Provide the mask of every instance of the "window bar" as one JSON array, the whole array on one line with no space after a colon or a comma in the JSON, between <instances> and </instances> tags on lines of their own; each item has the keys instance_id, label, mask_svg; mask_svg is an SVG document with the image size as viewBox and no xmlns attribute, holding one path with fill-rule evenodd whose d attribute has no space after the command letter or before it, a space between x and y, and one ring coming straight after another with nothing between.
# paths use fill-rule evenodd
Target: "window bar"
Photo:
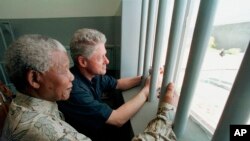
<instances>
[{"instance_id":1,"label":"window bar","mask_svg":"<svg viewBox=\"0 0 250 141\"><path fill-rule=\"evenodd\" d=\"M176 0L174 4L173 14L171 24L170 34L169 39L167 53L165 63L163 79L161 89L160 99L161 98L165 95L167 84L172 81L174 72L175 64L177 56L177 52L180 42L183 26L186 6L187 4L187 0Z\"/></svg>"},{"instance_id":2,"label":"window bar","mask_svg":"<svg viewBox=\"0 0 250 141\"><path fill-rule=\"evenodd\" d=\"M4 28L8 31L11 37L11 42L15 40L14 32L13 31L11 24L8 22L3 22L0 24L2 24Z\"/></svg>"},{"instance_id":3,"label":"window bar","mask_svg":"<svg viewBox=\"0 0 250 141\"><path fill-rule=\"evenodd\" d=\"M192 99L196 85L196 84L202 64L208 44L208 43L212 29L215 14L217 6L218 0L201 0L199 9L195 28L190 51L187 66L185 73L183 84L179 101L175 118L174 123L174 133L175 131L177 137L179 137L183 135L183 131L185 130L187 121L188 121L189 113L191 106Z\"/></svg>"},{"instance_id":4,"label":"window bar","mask_svg":"<svg viewBox=\"0 0 250 141\"><path fill-rule=\"evenodd\" d=\"M152 59L151 51L153 47L155 38L155 32L157 16L158 0L150 0L149 7L149 17L147 23L148 21L147 30L146 41L146 45L144 59L143 76L143 78L145 78L147 77L149 73L149 69L151 64L151 57Z\"/></svg>"},{"instance_id":5,"label":"window bar","mask_svg":"<svg viewBox=\"0 0 250 141\"><path fill-rule=\"evenodd\" d=\"M167 32L167 30L170 25L167 21L168 20L168 16L170 16L170 9L171 11L170 4L171 6L170 0L160 0L159 3L158 19L157 21L156 34L154 51L152 67L152 76L150 86L149 101L154 101L156 96L157 88L157 84L160 66L160 61L162 57L162 50L164 50L164 38L168 37Z\"/></svg>"},{"instance_id":6,"label":"window bar","mask_svg":"<svg viewBox=\"0 0 250 141\"><path fill-rule=\"evenodd\" d=\"M229 140L230 134L230 125L245 124L248 122L250 114L250 109L249 111L250 103L249 101L250 97L250 68L250 43L249 41L248 47L246 51L239 70L233 85L231 91L220 119L214 134L212 141L220 141Z\"/></svg>"},{"instance_id":7,"label":"window bar","mask_svg":"<svg viewBox=\"0 0 250 141\"><path fill-rule=\"evenodd\" d=\"M0 26L0 34L2 42L4 49L4 50L7 49L7 45L6 41L2 28Z\"/></svg>"},{"instance_id":8,"label":"window bar","mask_svg":"<svg viewBox=\"0 0 250 141\"><path fill-rule=\"evenodd\" d=\"M4 68L4 63L2 62L0 62L0 71L1 79L4 84L8 84L8 82Z\"/></svg>"},{"instance_id":9,"label":"window bar","mask_svg":"<svg viewBox=\"0 0 250 141\"><path fill-rule=\"evenodd\" d=\"M142 75L143 67L143 63L145 51L146 34L147 24L148 10L149 4L148 0L143 0L142 2L141 19L140 33L139 52L138 66L137 75Z\"/></svg>"},{"instance_id":10,"label":"window bar","mask_svg":"<svg viewBox=\"0 0 250 141\"><path fill-rule=\"evenodd\" d=\"M184 19L183 28L181 36L181 41L179 46L178 49L176 64L174 71L173 77L173 81L177 87L178 83L178 81L180 73L179 69L180 71L183 62L184 52L185 51L188 38L184 38L187 36L192 36L193 34L191 35L189 34L190 32L191 19L189 15L193 15L191 14L194 13L194 2L196 2L192 0L188 0L185 14Z\"/></svg>"}]
</instances>

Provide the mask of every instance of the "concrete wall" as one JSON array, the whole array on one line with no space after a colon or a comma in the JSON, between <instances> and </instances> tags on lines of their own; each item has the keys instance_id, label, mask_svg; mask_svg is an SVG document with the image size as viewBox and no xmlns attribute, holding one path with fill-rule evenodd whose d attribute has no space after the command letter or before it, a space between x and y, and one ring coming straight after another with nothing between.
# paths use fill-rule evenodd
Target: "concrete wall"
<instances>
[{"instance_id":1,"label":"concrete wall","mask_svg":"<svg viewBox=\"0 0 250 141\"><path fill-rule=\"evenodd\" d=\"M139 45L140 28L141 10L141 0L123 0L122 3L122 34L121 53L121 77L125 77L136 76L137 74L138 63Z\"/></svg>"},{"instance_id":2,"label":"concrete wall","mask_svg":"<svg viewBox=\"0 0 250 141\"><path fill-rule=\"evenodd\" d=\"M0 22L10 22L15 36L16 38L24 34L41 34L49 36L58 40L65 46L68 47L72 35L77 29L82 28L93 28L98 30L102 32L106 35L107 39L107 46L114 48L114 50L108 49L114 53L114 56L110 56L112 62L110 62L110 69L120 69L120 52L121 34L121 0L0 0ZM1 57L3 52L2 47L1 38L0 40L0 45ZM8 41L8 32L4 34L6 35Z\"/></svg>"},{"instance_id":3,"label":"concrete wall","mask_svg":"<svg viewBox=\"0 0 250 141\"><path fill-rule=\"evenodd\" d=\"M48 18L71 17L93 17L102 16L100 17L107 16L120 16L120 8L121 0L0 0L0 19L13 19L40 18Z\"/></svg>"}]
</instances>

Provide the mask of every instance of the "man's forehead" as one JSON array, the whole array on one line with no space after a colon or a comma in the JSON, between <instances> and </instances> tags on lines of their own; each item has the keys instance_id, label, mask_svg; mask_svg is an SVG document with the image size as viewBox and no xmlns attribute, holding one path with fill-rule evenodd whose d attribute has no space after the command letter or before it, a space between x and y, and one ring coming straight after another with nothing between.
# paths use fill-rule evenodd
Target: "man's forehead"
<instances>
[{"instance_id":1,"label":"man's forehead","mask_svg":"<svg viewBox=\"0 0 250 141\"><path fill-rule=\"evenodd\" d=\"M69 59L67 53L63 51L56 51L52 53L52 61L55 63L63 65L64 64L68 64L69 63Z\"/></svg>"}]
</instances>

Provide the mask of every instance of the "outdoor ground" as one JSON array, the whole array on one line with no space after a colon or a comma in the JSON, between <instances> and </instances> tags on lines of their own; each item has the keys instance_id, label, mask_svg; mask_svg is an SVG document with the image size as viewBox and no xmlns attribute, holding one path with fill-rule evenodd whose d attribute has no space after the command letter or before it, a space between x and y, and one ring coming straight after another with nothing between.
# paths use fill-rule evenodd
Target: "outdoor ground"
<instances>
[{"instance_id":1,"label":"outdoor ground","mask_svg":"<svg viewBox=\"0 0 250 141\"><path fill-rule=\"evenodd\" d=\"M244 53L226 54L220 55L222 51L209 48L206 54L197 85L194 97L192 104L192 112L195 118L200 121L211 131L209 132L214 132L222 112L227 99L238 71L241 62L243 57ZM184 69L182 69L182 76L184 76ZM180 80L184 78L180 77Z\"/></svg>"}]
</instances>

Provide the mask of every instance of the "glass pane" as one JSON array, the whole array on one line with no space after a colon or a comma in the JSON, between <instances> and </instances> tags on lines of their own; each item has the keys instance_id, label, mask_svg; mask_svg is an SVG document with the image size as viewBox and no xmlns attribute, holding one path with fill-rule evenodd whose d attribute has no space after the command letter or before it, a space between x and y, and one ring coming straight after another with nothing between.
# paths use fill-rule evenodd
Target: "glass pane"
<instances>
[{"instance_id":1,"label":"glass pane","mask_svg":"<svg viewBox=\"0 0 250 141\"><path fill-rule=\"evenodd\" d=\"M210 40L210 41L204 60L201 70L194 97L192 105L192 115L204 126L212 133L216 127L231 89L246 49L249 42L250 32L250 15L249 17L250 9L250 0L220 0L217 11L212 34ZM187 28L188 34L187 32L184 39L185 43L183 47L184 49L183 56L183 62L181 67L179 71L179 75L177 83L177 87L180 90L182 83L186 66L187 58L193 31L192 24L194 22L193 20ZM196 17L196 14L192 13L191 17ZM199 7L194 6L193 10L194 9Z\"/></svg>"}]
</instances>

